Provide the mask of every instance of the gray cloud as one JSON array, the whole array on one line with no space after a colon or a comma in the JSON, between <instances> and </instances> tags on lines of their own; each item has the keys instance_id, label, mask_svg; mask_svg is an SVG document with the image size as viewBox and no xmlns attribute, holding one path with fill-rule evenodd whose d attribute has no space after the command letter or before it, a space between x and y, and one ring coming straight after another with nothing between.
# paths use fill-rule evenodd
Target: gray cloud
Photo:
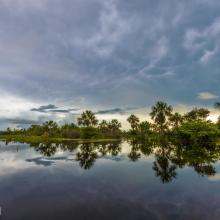
<instances>
[{"instance_id":1,"label":"gray cloud","mask_svg":"<svg viewBox=\"0 0 220 220\"><path fill-rule=\"evenodd\" d=\"M50 104L49 105L41 106L38 108L33 108L29 110L31 111L43 113L69 113L73 111L76 111L80 110L76 108L66 109L58 109L58 107L56 105Z\"/></svg>"},{"instance_id":2,"label":"gray cloud","mask_svg":"<svg viewBox=\"0 0 220 220\"><path fill-rule=\"evenodd\" d=\"M117 113L121 114L124 114L131 110L137 109L135 108L114 108L112 109L100 110L95 113L98 114L119 114Z\"/></svg>"},{"instance_id":3,"label":"gray cloud","mask_svg":"<svg viewBox=\"0 0 220 220\"><path fill-rule=\"evenodd\" d=\"M41 106L38 108L33 108L29 110L31 111L42 112L46 112L52 110L59 108L58 107L52 104L50 104L45 106Z\"/></svg>"},{"instance_id":4,"label":"gray cloud","mask_svg":"<svg viewBox=\"0 0 220 220\"><path fill-rule=\"evenodd\" d=\"M46 112L49 118L51 113L67 113L67 118L71 118L68 114L75 110L70 108L75 105L81 109L114 109L114 106L142 106L151 105L160 98L171 103L198 104L204 103L201 99L195 98L200 91L210 91L217 96L220 96L219 90L220 36L220 4L218 0L188 0L184 1L162 0L156 1L137 0L95 0L91 1L81 0L64 1L60 0L21 0L17 1L9 0L1 0L0 8L0 92L24 99L34 103L30 107L33 114ZM212 99L206 101L206 105L212 105ZM55 103L55 106L46 106L45 103ZM31 108L40 104L44 105L39 108Z\"/></svg>"},{"instance_id":5,"label":"gray cloud","mask_svg":"<svg viewBox=\"0 0 220 220\"><path fill-rule=\"evenodd\" d=\"M73 111L77 111L80 109L59 109L55 110L49 110L49 112L60 113L69 113Z\"/></svg>"}]
</instances>

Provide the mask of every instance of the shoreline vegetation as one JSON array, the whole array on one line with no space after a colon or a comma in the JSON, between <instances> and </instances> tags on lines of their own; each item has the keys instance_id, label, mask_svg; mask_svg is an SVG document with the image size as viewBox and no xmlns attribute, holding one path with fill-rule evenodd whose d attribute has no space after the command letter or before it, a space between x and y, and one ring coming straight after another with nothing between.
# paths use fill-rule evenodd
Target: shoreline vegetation
<instances>
[{"instance_id":1,"label":"shoreline vegetation","mask_svg":"<svg viewBox=\"0 0 220 220\"><path fill-rule=\"evenodd\" d=\"M220 143L220 116L215 124L207 119L210 113L209 109L201 108L194 108L190 111L182 115L179 113L173 111L173 107L162 101L158 101L152 108L150 115L153 122L144 121L140 122L140 120L136 115L132 114L127 118L131 128L127 131L121 131L121 124L116 118L109 121L103 120L99 122L95 115L92 111L87 110L81 114L81 115L77 120L77 124L72 123L59 126L55 121L47 121L41 125L35 124L26 129L16 129L12 130L9 128L4 131L0 131L0 140L31 143L64 142L70 141L83 142L98 142L117 141L123 139L145 141L163 139L169 139L169 141L182 146L189 146L212 147ZM215 103L215 108L220 110L220 103Z\"/></svg>"},{"instance_id":2,"label":"shoreline vegetation","mask_svg":"<svg viewBox=\"0 0 220 220\"><path fill-rule=\"evenodd\" d=\"M103 142L112 142L122 140L120 139L112 139L114 138L108 139L76 139L70 138L54 137L50 137L46 138L42 136L36 136L18 135L0 135L0 141L12 142L31 143L55 143L74 142L83 143L90 142L94 143Z\"/></svg>"}]
</instances>

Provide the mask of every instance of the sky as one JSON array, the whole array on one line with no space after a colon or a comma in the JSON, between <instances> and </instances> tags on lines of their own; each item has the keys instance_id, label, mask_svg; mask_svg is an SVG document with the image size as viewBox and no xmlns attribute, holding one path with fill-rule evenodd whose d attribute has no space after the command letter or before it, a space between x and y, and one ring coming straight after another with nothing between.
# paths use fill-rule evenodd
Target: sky
<instances>
[{"instance_id":1,"label":"sky","mask_svg":"<svg viewBox=\"0 0 220 220\"><path fill-rule=\"evenodd\" d=\"M173 105L176 110L183 112L195 106L200 106L210 108L213 114L217 114L213 109L213 103L219 100L220 64L220 0L90 0L0 0L0 128L12 127L19 128L26 127L33 123L41 123L47 120L54 120L60 123L75 121L77 116L85 109L90 109L94 111L99 119L119 118L125 126L126 117L131 113L135 113L142 119L147 119L150 108L156 101L161 100Z\"/></svg>"}]
</instances>

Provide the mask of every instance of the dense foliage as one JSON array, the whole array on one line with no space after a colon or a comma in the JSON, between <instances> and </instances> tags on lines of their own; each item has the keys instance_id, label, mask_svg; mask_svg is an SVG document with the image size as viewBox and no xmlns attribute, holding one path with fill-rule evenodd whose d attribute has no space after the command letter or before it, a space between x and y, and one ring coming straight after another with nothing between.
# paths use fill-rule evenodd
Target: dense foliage
<instances>
[{"instance_id":1,"label":"dense foliage","mask_svg":"<svg viewBox=\"0 0 220 220\"><path fill-rule=\"evenodd\" d=\"M190 121L182 124L179 128L175 129L174 134L175 134L174 138L176 142L184 146L190 146L211 147L215 145L217 142L220 136L220 131L216 125L209 122L201 121L196 121L194 122Z\"/></svg>"}]
</instances>

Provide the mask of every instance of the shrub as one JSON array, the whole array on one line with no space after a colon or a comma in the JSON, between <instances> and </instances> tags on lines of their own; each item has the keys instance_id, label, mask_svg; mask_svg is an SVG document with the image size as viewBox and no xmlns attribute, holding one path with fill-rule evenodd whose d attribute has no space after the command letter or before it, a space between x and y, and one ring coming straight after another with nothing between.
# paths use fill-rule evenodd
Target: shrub
<instances>
[{"instance_id":1,"label":"shrub","mask_svg":"<svg viewBox=\"0 0 220 220\"><path fill-rule=\"evenodd\" d=\"M201 121L195 121L193 122L187 122L182 124L179 128L175 129L174 134L175 134L174 139L178 144L186 146L193 146L208 147L215 146L219 137L220 137L220 131L216 125L209 122Z\"/></svg>"}]
</instances>

